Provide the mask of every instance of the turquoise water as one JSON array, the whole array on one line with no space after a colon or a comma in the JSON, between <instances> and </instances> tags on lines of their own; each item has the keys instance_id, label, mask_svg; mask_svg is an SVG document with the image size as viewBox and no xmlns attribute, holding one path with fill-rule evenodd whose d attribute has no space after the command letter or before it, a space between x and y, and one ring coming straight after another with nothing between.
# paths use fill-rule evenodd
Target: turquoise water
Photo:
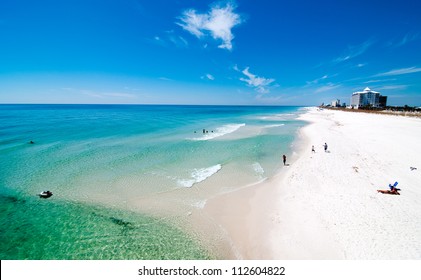
<instances>
[{"instance_id":1,"label":"turquoise water","mask_svg":"<svg viewBox=\"0 0 421 280\"><path fill-rule=\"evenodd\" d=\"M162 207L175 214L204 206L207 197L263 180L274 175L281 165L280 155L290 153L296 130L303 124L295 119L300 111L299 107L197 106L120 105L0 105L0 177L1 221L0 236L9 243L0 245L1 259L200 259L211 257L194 238L175 224L145 213L160 213ZM50 190L55 194L50 199L40 199L35 195L45 190ZM139 214L139 207L148 210Z\"/></svg>"},{"instance_id":2,"label":"turquoise water","mask_svg":"<svg viewBox=\"0 0 421 280\"><path fill-rule=\"evenodd\" d=\"M2 260L9 259L28 260L50 260L54 259L71 260L80 259L107 260L150 259L154 260L177 259L206 259L211 258L200 245L179 229L161 220L130 212L71 202L40 199L36 197L24 197L2 194L0 198L1 228L0 235L3 241L0 246L0 256Z\"/></svg>"}]
</instances>

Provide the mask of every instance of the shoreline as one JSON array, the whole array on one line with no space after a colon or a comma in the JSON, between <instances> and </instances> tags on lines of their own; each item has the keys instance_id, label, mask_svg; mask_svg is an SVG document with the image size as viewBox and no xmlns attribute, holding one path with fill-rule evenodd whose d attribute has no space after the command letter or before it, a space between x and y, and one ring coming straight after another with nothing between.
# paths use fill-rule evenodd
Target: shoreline
<instances>
[{"instance_id":1,"label":"shoreline","mask_svg":"<svg viewBox=\"0 0 421 280\"><path fill-rule=\"evenodd\" d=\"M272 178L258 185L218 196L209 200L203 210L225 230L231 241L236 258L247 259L421 259L421 241L416 237L421 236L421 191L417 187L421 179L421 160L413 156L421 153L421 146L417 143L421 137L421 120L417 118L409 118L387 115L365 114L328 110L318 110L314 108L301 115L300 119L308 122L299 132L293 151L298 154L288 157L289 167L283 168ZM400 197L377 193L377 189L388 189L388 184L397 181L402 189ZM322 146L325 141L329 144L328 152L324 152ZM316 153L310 152L313 144L316 148ZM409 168L416 167L416 171Z\"/></svg>"},{"instance_id":2,"label":"shoreline","mask_svg":"<svg viewBox=\"0 0 421 280\"><path fill-rule=\"evenodd\" d=\"M290 148L291 154L287 158L287 166L281 166L279 170L271 177L257 183L252 184L224 193L219 194L208 199L207 203L201 211L211 220L221 228L225 235L230 246L229 250L226 250L221 254L223 259L280 259L283 254L273 245L276 241L273 237L274 233L268 233L267 231L275 232L279 230L280 210L276 205L283 191L281 184L283 180L287 175L291 166L291 162L297 161L308 144L308 140L301 134L302 126L297 132L296 139L292 142ZM280 161L282 153L279 153Z\"/></svg>"}]
</instances>

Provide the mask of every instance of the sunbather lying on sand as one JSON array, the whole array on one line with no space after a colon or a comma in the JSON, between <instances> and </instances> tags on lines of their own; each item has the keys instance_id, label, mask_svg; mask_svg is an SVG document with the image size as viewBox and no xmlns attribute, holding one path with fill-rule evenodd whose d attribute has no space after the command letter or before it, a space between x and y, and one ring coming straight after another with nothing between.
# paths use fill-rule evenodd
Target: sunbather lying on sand
<instances>
[{"instance_id":1,"label":"sunbather lying on sand","mask_svg":"<svg viewBox=\"0 0 421 280\"><path fill-rule=\"evenodd\" d=\"M400 194L396 188L391 189L393 190L378 190L376 191L384 194L387 194L400 195Z\"/></svg>"},{"instance_id":2,"label":"sunbather lying on sand","mask_svg":"<svg viewBox=\"0 0 421 280\"><path fill-rule=\"evenodd\" d=\"M397 191L400 191L400 189L396 188L398 184L398 182L396 182L392 185L393 184L389 184L389 186L390 190L378 190L376 191L384 194L390 194L399 195L401 194Z\"/></svg>"}]
</instances>

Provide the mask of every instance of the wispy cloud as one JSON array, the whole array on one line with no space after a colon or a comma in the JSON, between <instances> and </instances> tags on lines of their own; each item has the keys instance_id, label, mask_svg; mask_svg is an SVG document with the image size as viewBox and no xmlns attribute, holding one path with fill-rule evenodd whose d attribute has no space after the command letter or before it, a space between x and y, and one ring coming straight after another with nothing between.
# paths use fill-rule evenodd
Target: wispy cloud
<instances>
[{"instance_id":1,"label":"wispy cloud","mask_svg":"<svg viewBox=\"0 0 421 280\"><path fill-rule=\"evenodd\" d=\"M149 43L156 45L158 45L162 47L167 47L167 43L162 37L158 36L154 36L153 38L146 38L145 40Z\"/></svg>"},{"instance_id":2,"label":"wispy cloud","mask_svg":"<svg viewBox=\"0 0 421 280\"><path fill-rule=\"evenodd\" d=\"M175 80L165 77L159 77L158 79L165 81L173 81Z\"/></svg>"},{"instance_id":3,"label":"wispy cloud","mask_svg":"<svg viewBox=\"0 0 421 280\"><path fill-rule=\"evenodd\" d=\"M215 80L214 76L210 74L205 74L207 75L201 76L201 79L204 79L213 80L211 81Z\"/></svg>"},{"instance_id":4,"label":"wispy cloud","mask_svg":"<svg viewBox=\"0 0 421 280\"><path fill-rule=\"evenodd\" d=\"M407 89L408 87L408 85L384 85L386 86L382 86L376 89L380 90L400 90Z\"/></svg>"},{"instance_id":5,"label":"wispy cloud","mask_svg":"<svg viewBox=\"0 0 421 280\"><path fill-rule=\"evenodd\" d=\"M363 83L367 84L372 83L380 83L384 82L395 81L396 79L397 78L393 78L389 79L381 79L371 80L363 82Z\"/></svg>"},{"instance_id":6,"label":"wispy cloud","mask_svg":"<svg viewBox=\"0 0 421 280\"><path fill-rule=\"evenodd\" d=\"M342 85L330 83L327 83L327 84L318 88L313 92L317 93L326 92L340 87Z\"/></svg>"},{"instance_id":7,"label":"wispy cloud","mask_svg":"<svg viewBox=\"0 0 421 280\"><path fill-rule=\"evenodd\" d=\"M161 36L154 36L153 39L147 39L147 41L160 46L164 47L168 47L175 46L179 48L187 48L189 45L188 41L183 37L181 36L176 35L173 30L169 30L171 31L167 31Z\"/></svg>"},{"instance_id":8,"label":"wispy cloud","mask_svg":"<svg viewBox=\"0 0 421 280\"><path fill-rule=\"evenodd\" d=\"M168 40L172 43L177 47L182 48L188 47L188 42L185 38L181 36L177 36L173 30L171 30L166 32L168 37Z\"/></svg>"},{"instance_id":9,"label":"wispy cloud","mask_svg":"<svg viewBox=\"0 0 421 280\"><path fill-rule=\"evenodd\" d=\"M68 88L62 88L62 90L68 91L74 93L76 93L92 97L101 99L106 98L127 98L131 99L139 97L135 94L122 92L96 92L98 91L84 89L70 88L66 87Z\"/></svg>"},{"instance_id":10,"label":"wispy cloud","mask_svg":"<svg viewBox=\"0 0 421 280\"><path fill-rule=\"evenodd\" d=\"M358 45L352 46L348 46L347 50L343 53L345 54L333 60L333 63L340 63L346 61L347 61L353 58L361 55L366 52L371 45L373 45L374 41L375 40L370 39Z\"/></svg>"},{"instance_id":11,"label":"wispy cloud","mask_svg":"<svg viewBox=\"0 0 421 280\"><path fill-rule=\"evenodd\" d=\"M263 77L259 77L249 72L249 67L247 67L241 72L248 78L240 78L241 81L246 82L248 86L252 87L258 92L263 94L264 93L268 93L269 91L268 86L276 80L270 78L268 79Z\"/></svg>"},{"instance_id":12,"label":"wispy cloud","mask_svg":"<svg viewBox=\"0 0 421 280\"><path fill-rule=\"evenodd\" d=\"M390 76L401 75L413 73L421 72L421 68L415 67L411 67L407 68L404 68L391 70L386 72L380 73L373 76L371 77L375 77Z\"/></svg>"},{"instance_id":13,"label":"wispy cloud","mask_svg":"<svg viewBox=\"0 0 421 280\"><path fill-rule=\"evenodd\" d=\"M321 81L326 79L330 77L328 75L324 75L323 77L318 78L311 81L307 81L306 84L308 85L317 84Z\"/></svg>"},{"instance_id":14,"label":"wispy cloud","mask_svg":"<svg viewBox=\"0 0 421 280\"><path fill-rule=\"evenodd\" d=\"M409 33L405 35L398 45L398 46L402 46L405 45L410 42L414 41L419 38L420 33Z\"/></svg>"},{"instance_id":15,"label":"wispy cloud","mask_svg":"<svg viewBox=\"0 0 421 280\"><path fill-rule=\"evenodd\" d=\"M181 22L176 23L184 29L199 38L209 35L216 40L222 40L222 44L217 47L224 49L232 50L232 41L234 37L232 29L243 21L240 16L234 12L236 5L232 0L231 2L227 2L225 6L218 4L213 4L208 12L203 14L198 13L195 9L190 9L186 11L178 18Z\"/></svg>"},{"instance_id":16,"label":"wispy cloud","mask_svg":"<svg viewBox=\"0 0 421 280\"><path fill-rule=\"evenodd\" d=\"M128 98L130 99L138 97L134 94L125 93L115 92L104 92L106 93L92 91L86 90L81 90L80 93L86 95L93 97L100 98L105 98L109 97L114 98L114 97L119 98Z\"/></svg>"},{"instance_id":17,"label":"wispy cloud","mask_svg":"<svg viewBox=\"0 0 421 280\"><path fill-rule=\"evenodd\" d=\"M108 93L103 93L101 94L105 97L120 97L129 98L133 98L138 97L134 94L126 93L114 92L110 92Z\"/></svg>"},{"instance_id":18,"label":"wispy cloud","mask_svg":"<svg viewBox=\"0 0 421 280\"><path fill-rule=\"evenodd\" d=\"M406 34L405 35L403 38L389 42L388 46L394 48L401 47L411 42L416 40L420 37L420 33L416 33L410 32Z\"/></svg>"}]
</instances>

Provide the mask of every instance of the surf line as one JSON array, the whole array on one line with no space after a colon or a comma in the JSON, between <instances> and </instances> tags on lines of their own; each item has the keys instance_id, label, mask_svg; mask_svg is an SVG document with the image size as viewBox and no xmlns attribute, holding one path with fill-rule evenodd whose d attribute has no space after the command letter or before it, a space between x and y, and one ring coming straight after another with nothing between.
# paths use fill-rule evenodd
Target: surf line
<instances>
[{"instance_id":1,"label":"surf line","mask_svg":"<svg viewBox=\"0 0 421 280\"><path fill-rule=\"evenodd\" d=\"M228 124L223 126L216 129L211 133L203 133L205 134L201 137L193 138L188 138L188 140L199 141L203 141L212 139L223 136L227 134L232 133L244 126L247 124L243 123L241 124Z\"/></svg>"},{"instance_id":2,"label":"surf line","mask_svg":"<svg viewBox=\"0 0 421 280\"><path fill-rule=\"evenodd\" d=\"M217 173L222 169L222 164L218 164L207 168L194 169L191 174L190 179L181 179L176 182L180 185L180 186L189 188L193 186L193 185L201 182L205 180L213 175Z\"/></svg>"}]
</instances>

